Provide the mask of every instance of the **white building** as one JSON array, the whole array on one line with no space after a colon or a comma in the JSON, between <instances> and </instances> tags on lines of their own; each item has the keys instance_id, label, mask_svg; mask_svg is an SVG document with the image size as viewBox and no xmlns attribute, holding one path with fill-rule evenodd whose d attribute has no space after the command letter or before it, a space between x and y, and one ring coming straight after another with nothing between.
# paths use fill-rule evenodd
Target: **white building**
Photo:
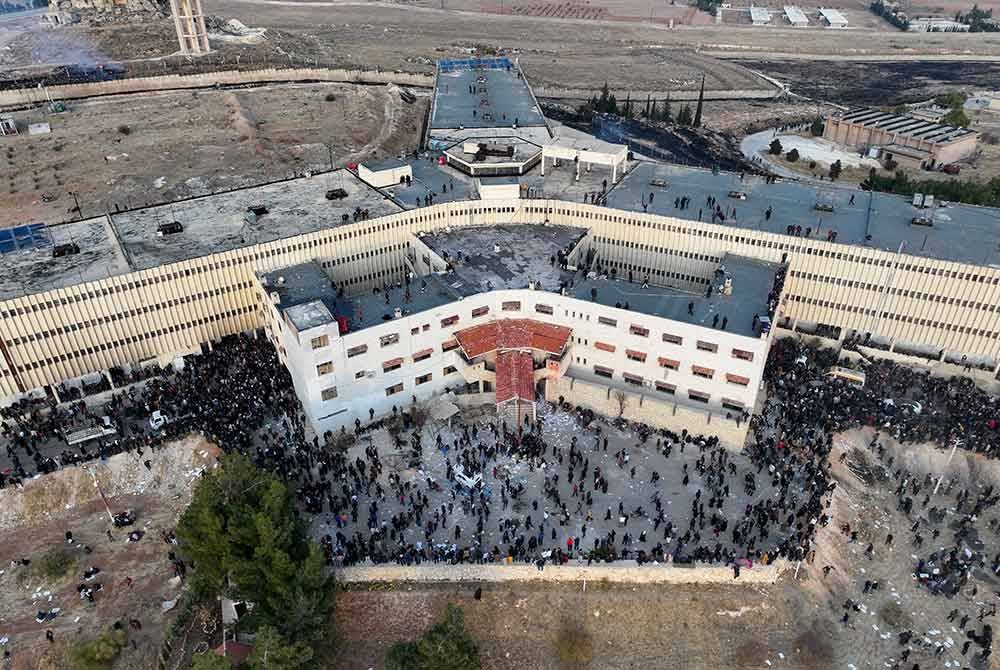
<instances>
[{"instance_id":1,"label":"white building","mask_svg":"<svg viewBox=\"0 0 1000 670\"><path fill-rule=\"evenodd\" d=\"M720 269L696 292L653 286L645 278L605 275L586 229L525 225L511 228L476 227L410 238L408 279L385 290L343 297L317 263L300 264L258 275L258 291L267 314L265 330L293 377L295 389L316 432L339 431L452 391L463 405L489 404L510 424L533 418L535 394L656 425L711 431L736 444L746 430L745 416L754 406L770 342L769 325L784 274L777 264L726 256ZM523 272L507 276L512 267Z\"/></svg>"},{"instance_id":2,"label":"white building","mask_svg":"<svg viewBox=\"0 0 1000 670\"><path fill-rule=\"evenodd\" d=\"M784 14L789 23L794 27L808 27L809 22L805 13L797 6L784 6Z\"/></svg>"},{"instance_id":3,"label":"white building","mask_svg":"<svg viewBox=\"0 0 1000 670\"><path fill-rule=\"evenodd\" d=\"M767 8L752 6L749 9L752 25L757 26L763 26L768 24L771 19L771 15Z\"/></svg>"},{"instance_id":4,"label":"white building","mask_svg":"<svg viewBox=\"0 0 1000 670\"><path fill-rule=\"evenodd\" d=\"M358 166L358 176L366 182L377 188L385 188L399 183L408 178L412 179L412 169L410 164L399 159L386 159L381 161L366 162Z\"/></svg>"},{"instance_id":5,"label":"white building","mask_svg":"<svg viewBox=\"0 0 1000 670\"><path fill-rule=\"evenodd\" d=\"M839 10L830 8L820 8L819 12L827 24L828 28L835 29L843 29L847 27L848 21Z\"/></svg>"}]
</instances>

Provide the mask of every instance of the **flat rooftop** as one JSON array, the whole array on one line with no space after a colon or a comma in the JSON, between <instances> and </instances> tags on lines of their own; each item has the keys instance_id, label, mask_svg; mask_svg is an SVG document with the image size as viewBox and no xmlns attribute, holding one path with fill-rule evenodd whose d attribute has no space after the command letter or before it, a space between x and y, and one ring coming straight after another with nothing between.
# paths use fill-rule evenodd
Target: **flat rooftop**
<instances>
[{"instance_id":1,"label":"flat rooftop","mask_svg":"<svg viewBox=\"0 0 1000 670\"><path fill-rule=\"evenodd\" d=\"M257 274L268 292L279 296L278 309L286 315L300 332L333 322L336 316L349 313L349 302L343 299L338 302L337 293L330 278L315 261L281 268L268 272Z\"/></svg>"},{"instance_id":2,"label":"flat rooftop","mask_svg":"<svg viewBox=\"0 0 1000 670\"><path fill-rule=\"evenodd\" d=\"M409 185L395 184L379 190L395 199L397 205L407 210L425 206L425 197L433 195L433 204L441 204L447 202L477 199L474 184L469 176L459 171L438 164L436 154L428 153L410 161L412 180Z\"/></svg>"},{"instance_id":3,"label":"flat rooftop","mask_svg":"<svg viewBox=\"0 0 1000 670\"><path fill-rule=\"evenodd\" d=\"M736 209L736 219L728 218L722 227L787 234L787 226L796 225L811 229L810 238L825 240L830 229L837 232L836 242L896 252L902 242L904 253L951 261L1000 267L1000 209L952 203L932 210L913 207L911 198L891 194L868 192L847 186L825 185L781 180L769 185L761 178L728 173L714 175L711 171L642 161L608 194L608 207L643 212L642 199L655 192L653 203L648 206L649 213L693 220L711 220L706 198L713 195L727 212ZM933 227L912 225L912 218L933 214ZM692 202L685 211L674 207L675 199L688 195ZM831 203L835 209L832 213L814 210L817 202ZM741 200L728 197L730 191L743 192L747 199ZM667 181L667 187L650 185L655 178ZM765 212L771 206L771 219L766 221Z\"/></svg>"},{"instance_id":4,"label":"flat rooftop","mask_svg":"<svg viewBox=\"0 0 1000 670\"><path fill-rule=\"evenodd\" d=\"M755 338L758 334L753 330L753 316L767 316L767 300L781 265L726 253L721 264L732 279L732 292L729 296L714 291L706 298L706 291L692 292L667 287L651 286L643 288L642 284L603 277L588 279L581 272L573 281L567 292L574 297L610 307L617 307L640 313L709 328L713 327L716 314L720 319L717 327L721 328L723 318L727 319L726 332Z\"/></svg>"},{"instance_id":5,"label":"flat rooftop","mask_svg":"<svg viewBox=\"0 0 1000 670\"><path fill-rule=\"evenodd\" d=\"M545 120L518 66L506 58L490 58L459 61L439 61L429 124L430 129L487 128L522 126L545 126Z\"/></svg>"},{"instance_id":6,"label":"flat rooftop","mask_svg":"<svg viewBox=\"0 0 1000 670\"><path fill-rule=\"evenodd\" d=\"M531 224L508 226L474 227L423 235L419 238L437 254L452 265L453 270L442 277L444 281L455 290L468 295L503 289L524 289L533 281L540 290L558 291L568 277L553 260L560 251L568 252L588 232L585 228Z\"/></svg>"},{"instance_id":7,"label":"flat rooftop","mask_svg":"<svg viewBox=\"0 0 1000 670\"><path fill-rule=\"evenodd\" d=\"M134 269L143 269L338 226L342 224L342 215L348 214L352 223L354 209L368 210L370 219L401 211L386 195L368 185L346 169L333 172L216 194L110 215L124 248L126 257ZM162 236L157 235L158 225L176 221L183 226L183 232ZM262 205L269 210L251 225L245 219L247 207ZM343 199L330 201L324 197L328 189L343 188L349 195Z\"/></svg>"},{"instance_id":8,"label":"flat rooftop","mask_svg":"<svg viewBox=\"0 0 1000 670\"><path fill-rule=\"evenodd\" d=\"M447 284L446 278L435 275L414 278L408 287L396 285L377 292L369 291L349 297L351 313L349 317L350 332L368 328L393 319L395 309L399 308L403 316L425 311L460 300L467 295L455 290Z\"/></svg>"},{"instance_id":9,"label":"flat rooftop","mask_svg":"<svg viewBox=\"0 0 1000 670\"><path fill-rule=\"evenodd\" d=\"M115 238L107 217L101 217L54 225L45 227L53 244L9 251L0 255L0 300L4 300L93 281L128 272L130 269L124 255ZM78 245L81 253L53 258L53 245L74 243Z\"/></svg>"}]
</instances>

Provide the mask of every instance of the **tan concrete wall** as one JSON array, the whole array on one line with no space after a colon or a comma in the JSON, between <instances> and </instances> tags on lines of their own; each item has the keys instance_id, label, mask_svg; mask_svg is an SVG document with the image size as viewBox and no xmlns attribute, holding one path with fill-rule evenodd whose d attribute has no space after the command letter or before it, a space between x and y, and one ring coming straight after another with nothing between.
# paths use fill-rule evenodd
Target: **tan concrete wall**
<instances>
[{"instance_id":1,"label":"tan concrete wall","mask_svg":"<svg viewBox=\"0 0 1000 670\"><path fill-rule=\"evenodd\" d=\"M665 428L679 433L686 428L690 433L716 435L725 446L740 450L744 445L750 422L742 421L738 427L735 420L725 418L725 412L701 410L684 403L682 398L673 403L653 396L652 390L647 394L636 393L583 380L565 376L555 383L546 385L546 399L556 401L560 395L570 404L586 407L602 415L616 417L620 415L619 392L625 392L625 409L621 416L630 421L643 423L656 428Z\"/></svg>"},{"instance_id":2,"label":"tan concrete wall","mask_svg":"<svg viewBox=\"0 0 1000 670\"><path fill-rule=\"evenodd\" d=\"M47 93L54 99L71 99L116 94L123 94L161 90L205 88L221 85L234 85L254 83L315 81L375 84L395 84L418 87L430 87L434 79L429 75L396 72L318 68L303 68L291 69L269 68L249 71L233 70L199 74L183 75L177 74L47 87ZM0 92L0 107L12 107L38 103L45 100L45 92L38 89L28 88Z\"/></svg>"},{"instance_id":3,"label":"tan concrete wall","mask_svg":"<svg viewBox=\"0 0 1000 670\"><path fill-rule=\"evenodd\" d=\"M895 340L922 344L974 356L999 357L1000 349L1000 269L829 242L568 202L544 200L520 200L511 202L459 202L442 204L205 256L91 282L0 301L0 343L5 344L13 369L0 357L0 398L120 365L198 349L200 343L263 326L251 272L312 260L357 257L333 267L336 281L403 266L409 234L455 226L548 222L592 228L591 242L603 261L633 265L639 276L649 268L708 277L724 253L729 252L778 262L786 253L790 268L778 317L835 325ZM360 252L393 247L391 252L367 256Z\"/></svg>"},{"instance_id":4,"label":"tan concrete wall","mask_svg":"<svg viewBox=\"0 0 1000 670\"><path fill-rule=\"evenodd\" d=\"M621 561L611 564L587 564L573 562L560 566L546 565L542 571L529 564L499 565L491 564L485 565L463 564L457 565L435 564L423 564L419 566L407 566L392 564L354 566L335 570L336 579L343 583L422 581L420 582L496 582L515 581L580 582L699 584L744 584L749 585L772 584L790 567L787 562L779 560L769 565L756 565L750 569L742 569L738 579L734 579L732 568L726 566L696 565L692 566L647 564L640 567L633 561Z\"/></svg>"}]
</instances>

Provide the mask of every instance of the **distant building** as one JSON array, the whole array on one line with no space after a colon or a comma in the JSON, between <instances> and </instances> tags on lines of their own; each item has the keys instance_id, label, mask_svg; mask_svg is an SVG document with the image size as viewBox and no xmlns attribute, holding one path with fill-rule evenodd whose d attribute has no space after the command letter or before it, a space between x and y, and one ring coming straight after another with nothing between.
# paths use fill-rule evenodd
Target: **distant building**
<instances>
[{"instance_id":1,"label":"distant building","mask_svg":"<svg viewBox=\"0 0 1000 670\"><path fill-rule=\"evenodd\" d=\"M843 16L839 10L828 8L822 8L819 10L822 17L826 22L829 28L836 29L843 29L847 27L848 23L847 19Z\"/></svg>"},{"instance_id":2,"label":"distant building","mask_svg":"<svg viewBox=\"0 0 1000 670\"><path fill-rule=\"evenodd\" d=\"M908 31L913 32L968 32L971 27L967 24L941 17L917 17L909 20Z\"/></svg>"},{"instance_id":3,"label":"distant building","mask_svg":"<svg viewBox=\"0 0 1000 670\"><path fill-rule=\"evenodd\" d=\"M789 23L794 27L808 27L809 21L804 12L797 6L784 6L784 14Z\"/></svg>"},{"instance_id":4,"label":"distant building","mask_svg":"<svg viewBox=\"0 0 1000 670\"><path fill-rule=\"evenodd\" d=\"M763 26L768 24L772 18L767 8L751 6L749 10L752 23L755 26Z\"/></svg>"},{"instance_id":5,"label":"distant building","mask_svg":"<svg viewBox=\"0 0 1000 670\"><path fill-rule=\"evenodd\" d=\"M900 115L867 108L852 110L840 117L831 116L826 119L823 137L832 142L859 150L867 150L873 147L880 147L898 162L915 167L933 168L939 165L953 163L967 159L974 155L977 147L978 133L968 129L940 124L911 115Z\"/></svg>"}]
</instances>

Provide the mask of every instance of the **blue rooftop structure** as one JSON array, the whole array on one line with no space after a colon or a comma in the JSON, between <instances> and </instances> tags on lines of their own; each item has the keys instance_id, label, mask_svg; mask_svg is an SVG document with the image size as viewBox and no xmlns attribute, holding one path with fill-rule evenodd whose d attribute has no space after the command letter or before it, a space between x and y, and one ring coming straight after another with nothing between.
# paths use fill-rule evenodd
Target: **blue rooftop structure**
<instances>
[{"instance_id":1,"label":"blue rooftop structure","mask_svg":"<svg viewBox=\"0 0 1000 670\"><path fill-rule=\"evenodd\" d=\"M545 119L519 67L506 58L439 61L429 125L430 130L484 128L545 126Z\"/></svg>"}]
</instances>

